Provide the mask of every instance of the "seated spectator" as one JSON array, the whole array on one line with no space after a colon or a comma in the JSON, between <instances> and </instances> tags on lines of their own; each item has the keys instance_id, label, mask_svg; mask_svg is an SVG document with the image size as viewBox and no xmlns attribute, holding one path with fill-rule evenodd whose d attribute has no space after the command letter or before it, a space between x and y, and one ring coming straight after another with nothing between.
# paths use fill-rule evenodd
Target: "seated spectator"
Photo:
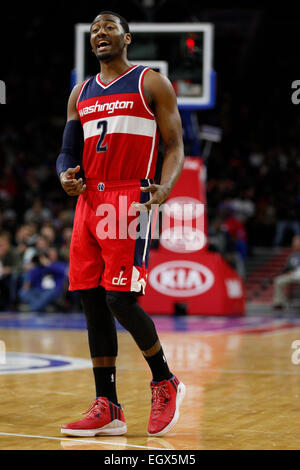
<instances>
[{"instance_id":1,"label":"seated spectator","mask_svg":"<svg viewBox=\"0 0 300 470\"><path fill-rule=\"evenodd\" d=\"M67 266L65 262L58 261L57 251L55 248L51 248L46 252L39 252L34 258L35 267L27 272L23 285L19 293L19 299L25 304L27 304L29 309L34 312L43 312L48 306L57 301L63 292L65 283Z\"/></svg>"},{"instance_id":2,"label":"seated spectator","mask_svg":"<svg viewBox=\"0 0 300 470\"><path fill-rule=\"evenodd\" d=\"M36 240L38 237L38 226L34 223L28 223L18 226L18 228L15 234L15 243L19 248L20 246L20 251L24 252L26 248L35 244Z\"/></svg>"},{"instance_id":3,"label":"seated spectator","mask_svg":"<svg viewBox=\"0 0 300 470\"><path fill-rule=\"evenodd\" d=\"M72 234L72 227L65 227L63 230L62 237L62 241L61 246L59 252L60 258L68 263L69 263L70 249L71 240Z\"/></svg>"},{"instance_id":4,"label":"seated spectator","mask_svg":"<svg viewBox=\"0 0 300 470\"><path fill-rule=\"evenodd\" d=\"M51 214L50 210L44 207L43 207L41 199L37 198L36 198L34 202L32 207L25 212L24 217L25 222L30 223L30 222L34 222L41 225L45 222L49 220L51 220Z\"/></svg>"},{"instance_id":5,"label":"seated spectator","mask_svg":"<svg viewBox=\"0 0 300 470\"><path fill-rule=\"evenodd\" d=\"M26 260L33 256L34 250L34 246L38 237L37 227L33 224L22 224L17 230L15 236L16 249L20 256L22 260L22 262L26 262Z\"/></svg>"},{"instance_id":6,"label":"seated spectator","mask_svg":"<svg viewBox=\"0 0 300 470\"><path fill-rule=\"evenodd\" d=\"M274 278L273 308L283 308L286 303L285 287L290 284L296 283L300 283L300 235L295 235L292 240L292 246L293 252L288 258L284 269L282 274Z\"/></svg>"},{"instance_id":7,"label":"seated spectator","mask_svg":"<svg viewBox=\"0 0 300 470\"><path fill-rule=\"evenodd\" d=\"M21 268L21 262L20 257L15 248L11 244L10 234L7 232L2 232L0 235L0 306L1 310L10 308L12 301L12 295L14 279L14 275L18 273Z\"/></svg>"},{"instance_id":8,"label":"seated spectator","mask_svg":"<svg viewBox=\"0 0 300 470\"><path fill-rule=\"evenodd\" d=\"M230 235L221 218L216 218L210 222L209 235L209 244L208 249L211 251L218 252L222 255L224 259L242 278L246 277L245 265L243 259L237 251L235 245L235 241Z\"/></svg>"},{"instance_id":9,"label":"seated spectator","mask_svg":"<svg viewBox=\"0 0 300 470\"><path fill-rule=\"evenodd\" d=\"M226 254L228 237L226 233L222 228L222 224L223 222L221 218L216 217L216 218L209 221L208 227L208 231L209 239L208 237L209 245L209 250L212 251L217 252L223 255Z\"/></svg>"},{"instance_id":10,"label":"seated spectator","mask_svg":"<svg viewBox=\"0 0 300 470\"><path fill-rule=\"evenodd\" d=\"M15 239L18 244L16 249L19 254L21 258L21 268L19 273L14 274L14 282L11 289L12 304L17 307L18 296L18 292L23 283L26 276L26 272L30 271L35 267L34 258L38 253L47 251L50 245L48 240L43 236L36 232L34 237L31 236L32 229L31 224L27 224L20 227L16 235Z\"/></svg>"},{"instance_id":11,"label":"seated spectator","mask_svg":"<svg viewBox=\"0 0 300 470\"><path fill-rule=\"evenodd\" d=\"M60 212L59 213L56 221L56 225L59 229L60 228L73 225L74 217L74 209L66 209Z\"/></svg>"},{"instance_id":12,"label":"seated spectator","mask_svg":"<svg viewBox=\"0 0 300 470\"><path fill-rule=\"evenodd\" d=\"M30 246L26 251L23 258L23 265L25 270L31 269L33 267L32 262L33 259L38 253L45 252L49 249L50 244L47 238L39 234L33 246Z\"/></svg>"},{"instance_id":13,"label":"seated spectator","mask_svg":"<svg viewBox=\"0 0 300 470\"><path fill-rule=\"evenodd\" d=\"M6 164L2 169L0 177L0 191L2 194L6 194L11 198L12 198L16 195L17 191L17 181L12 165L10 165Z\"/></svg>"},{"instance_id":14,"label":"seated spectator","mask_svg":"<svg viewBox=\"0 0 300 470\"><path fill-rule=\"evenodd\" d=\"M276 230L273 245L276 247L284 245L284 238L287 230L293 231L293 235L300 235L300 227L299 216L300 212L298 204L297 205L296 191L285 194L281 194L277 206L277 219Z\"/></svg>"},{"instance_id":15,"label":"seated spectator","mask_svg":"<svg viewBox=\"0 0 300 470\"><path fill-rule=\"evenodd\" d=\"M223 220L222 229L229 234L235 245L235 250L239 253L243 260L245 260L247 256L247 235L245 227L242 221L241 221L236 217L235 212L232 206L226 202L220 206L220 216Z\"/></svg>"},{"instance_id":16,"label":"seated spectator","mask_svg":"<svg viewBox=\"0 0 300 470\"><path fill-rule=\"evenodd\" d=\"M47 239L50 245L56 245L56 233L51 223L46 223L41 227L40 232L40 234Z\"/></svg>"},{"instance_id":17,"label":"seated spectator","mask_svg":"<svg viewBox=\"0 0 300 470\"><path fill-rule=\"evenodd\" d=\"M246 223L248 219L253 217L255 213L255 205L253 201L254 193L253 188L248 188L241 191L240 195L230 201L231 204L236 216L241 222Z\"/></svg>"}]
</instances>

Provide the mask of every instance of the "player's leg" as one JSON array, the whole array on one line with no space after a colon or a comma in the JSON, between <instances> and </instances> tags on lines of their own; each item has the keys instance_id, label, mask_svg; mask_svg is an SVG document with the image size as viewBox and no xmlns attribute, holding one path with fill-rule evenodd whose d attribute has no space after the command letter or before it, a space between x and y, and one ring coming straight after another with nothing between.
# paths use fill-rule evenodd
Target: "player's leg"
<instances>
[{"instance_id":1,"label":"player's leg","mask_svg":"<svg viewBox=\"0 0 300 470\"><path fill-rule=\"evenodd\" d=\"M106 303L106 293L103 287L83 290L80 291L80 296L87 324L89 348L92 360L96 394L96 398L92 405L88 410L86 417L78 421L68 424L62 428L62 433L70 435L81 436L108 435L117 435L124 434L127 430L122 408L117 399L116 388L116 369L115 365L118 350L116 326L115 321Z\"/></svg>"},{"instance_id":2,"label":"player's leg","mask_svg":"<svg viewBox=\"0 0 300 470\"><path fill-rule=\"evenodd\" d=\"M121 325L131 334L149 365L153 376L153 380L157 382L170 379L173 375L170 371L153 321L150 317L140 306L137 301L134 293L118 291L108 291L106 297L108 306L113 314L118 320Z\"/></svg>"},{"instance_id":3,"label":"player's leg","mask_svg":"<svg viewBox=\"0 0 300 470\"><path fill-rule=\"evenodd\" d=\"M61 432L68 435L79 436L110 435L123 435L127 430L122 409L117 400L115 385L115 362L117 354L117 338L115 322L106 303L106 297L104 288L98 287L104 265L101 255L101 249L89 230L89 220L91 219L90 202L83 204L83 198L81 198L79 209L76 213L74 223L70 253L70 267L69 274L71 285L71 290L79 290L87 325L89 346L92 359L96 391L96 398L86 413L86 417L78 421L63 426Z\"/></svg>"},{"instance_id":4,"label":"player's leg","mask_svg":"<svg viewBox=\"0 0 300 470\"><path fill-rule=\"evenodd\" d=\"M89 347L93 366L94 379L95 383L96 397L105 396L113 403L118 404L116 389L116 369L115 365L118 351L117 336L115 321L106 303L106 293L104 288L100 286L96 288L79 291L87 326Z\"/></svg>"},{"instance_id":5,"label":"player's leg","mask_svg":"<svg viewBox=\"0 0 300 470\"><path fill-rule=\"evenodd\" d=\"M133 293L121 291L109 291L107 294L107 302L109 307L120 323L126 330L130 332L141 351L151 370L153 377L150 385L152 393L152 405L148 428L148 435L162 435L168 432L174 427L178 420L179 416L179 408L184 397L185 393L185 386L170 371L153 321L150 317L140 306L137 302L136 297Z\"/></svg>"},{"instance_id":6,"label":"player's leg","mask_svg":"<svg viewBox=\"0 0 300 470\"><path fill-rule=\"evenodd\" d=\"M119 189L104 191L106 202L113 204L119 217L116 225L118 229L125 224L124 215L127 206L127 214L126 221L128 230L127 237L120 237L109 239L104 238L100 241L105 267L101 281L107 292L107 303L111 311L125 329L129 331L133 337L150 367L154 380L151 381L152 403L148 432L152 435L163 434L171 429L177 423L179 406L184 395L185 387L170 371L160 343L154 323L150 317L138 304L135 293L143 293L146 283L149 251L151 235L151 212L145 215L141 214L138 220L135 214L131 216L129 210L133 201L147 202L150 194L141 192L140 187L150 184L147 180L143 180L134 187L122 187L122 209Z\"/></svg>"}]
</instances>

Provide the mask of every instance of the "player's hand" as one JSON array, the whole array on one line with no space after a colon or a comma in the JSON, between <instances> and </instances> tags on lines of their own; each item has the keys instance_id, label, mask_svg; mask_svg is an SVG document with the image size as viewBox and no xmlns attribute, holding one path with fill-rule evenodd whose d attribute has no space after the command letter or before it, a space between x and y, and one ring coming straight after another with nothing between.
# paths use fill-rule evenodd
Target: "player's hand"
<instances>
[{"instance_id":1,"label":"player's hand","mask_svg":"<svg viewBox=\"0 0 300 470\"><path fill-rule=\"evenodd\" d=\"M65 171L60 173L60 181L62 186L66 193L70 196L78 196L78 195L83 193L86 189L86 183L85 185L82 178L76 179L76 173L80 172L80 167L79 165L74 168L70 168Z\"/></svg>"},{"instance_id":2,"label":"player's hand","mask_svg":"<svg viewBox=\"0 0 300 470\"><path fill-rule=\"evenodd\" d=\"M146 187L142 187L140 188L142 192L147 193L147 192L151 194L149 201L145 203L134 202L130 205L135 208L139 210L151 210L153 204L154 205L159 205L163 203L171 192L171 188L166 185L151 184L150 186Z\"/></svg>"}]
</instances>

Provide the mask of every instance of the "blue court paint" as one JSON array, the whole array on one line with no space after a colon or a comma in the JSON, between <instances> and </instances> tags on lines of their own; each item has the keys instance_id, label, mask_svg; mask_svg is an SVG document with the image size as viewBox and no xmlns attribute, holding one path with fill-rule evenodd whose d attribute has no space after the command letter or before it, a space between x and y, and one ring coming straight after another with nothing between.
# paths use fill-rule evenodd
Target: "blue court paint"
<instances>
[{"instance_id":1,"label":"blue court paint","mask_svg":"<svg viewBox=\"0 0 300 470\"><path fill-rule=\"evenodd\" d=\"M7 352L5 363L0 365L0 375L8 374L29 373L54 372L76 370L80 369L91 368L92 366L91 360L86 359L55 355L45 354L40 354L17 352Z\"/></svg>"},{"instance_id":2,"label":"blue court paint","mask_svg":"<svg viewBox=\"0 0 300 470\"><path fill-rule=\"evenodd\" d=\"M300 318L277 317L267 316L217 317L209 317L189 315L185 316L160 316L154 315L152 318L159 332L197 332L205 334L209 333L228 332L248 333L272 331L280 329L293 328L300 327ZM84 313L55 313L51 314L39 313L19 313L2 312L0 315L0 329L42 329L65 330L86 330L86 323ZM125 331L117 321L117 331Z\"/></svg>"}]
</instances>

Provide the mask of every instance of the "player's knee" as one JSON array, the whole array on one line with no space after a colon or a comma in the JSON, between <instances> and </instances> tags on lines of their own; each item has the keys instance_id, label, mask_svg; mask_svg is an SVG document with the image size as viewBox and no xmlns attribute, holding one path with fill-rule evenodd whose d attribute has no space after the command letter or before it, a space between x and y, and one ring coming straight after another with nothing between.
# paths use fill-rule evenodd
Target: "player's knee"
<instances>
[{"instance_id":1,"label":"player's knee","mask_svg":"<svg viewBox=\"0 0 300 470\"><path fill-rule=\"evenodd\" d=\"M121 317L126 314L130 307L135 301L131 297L130 293L126 292L111 291L106 293L106 301L109 308L114 315L118 317Z\"/></svg>"},{"instance_id":2,"label":"player's knee","mask_svg":"<svg viewBox=\"0 0 300 470\"><path fill-rule=\"evenodd\" d=\"M110 322L111 313L107 307L106 302L106 298L104 289L99 287L100 288L89 289L80 291L80 299L81 303L87 322L87 326L96 326L103 323L104 316L106 321ZM101 315L98 313L101 312Z\"/></svg>"}]
</instances>

